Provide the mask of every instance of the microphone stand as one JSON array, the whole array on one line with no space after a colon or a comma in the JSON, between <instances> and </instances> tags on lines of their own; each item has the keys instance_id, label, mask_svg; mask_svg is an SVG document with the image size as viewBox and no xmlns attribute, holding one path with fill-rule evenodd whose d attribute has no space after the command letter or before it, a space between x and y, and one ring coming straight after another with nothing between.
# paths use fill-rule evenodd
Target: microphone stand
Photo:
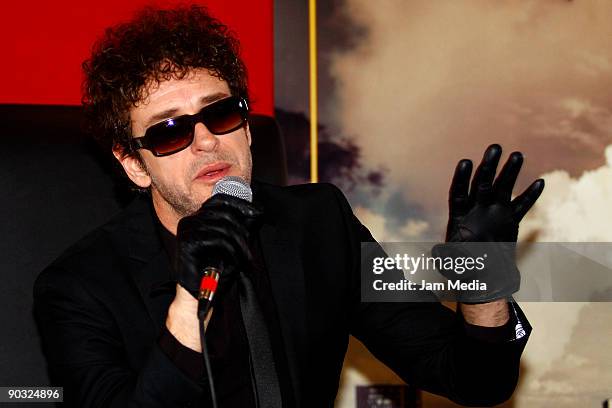
<instances>
[{"instance_id":1,"label":"microphone stand","mask_svg":"<svg viewBox=\"0 0 612 408\"><path fill-rule=\"evenodd\" d=\"M214 267L206 267L201 281L199 294L198 297L198 313L200 337L201 346L204 364L208 380L209 387L212 405L213 408L217 408L217 401L209 355L205 339L205 319L211 307L212 299L216 290L220 274L220 270Z\"/></svg>"}]
</instances>

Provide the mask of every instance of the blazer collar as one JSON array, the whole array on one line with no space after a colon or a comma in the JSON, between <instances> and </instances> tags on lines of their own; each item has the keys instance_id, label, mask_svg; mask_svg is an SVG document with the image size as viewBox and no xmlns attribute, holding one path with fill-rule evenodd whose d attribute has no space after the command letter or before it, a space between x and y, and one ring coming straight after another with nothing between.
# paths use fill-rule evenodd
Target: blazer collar
<instances>
[{"instance_id":1,"label":"blazer collar","mask_svg":"<svg viewBox=\"0 0 612 408\"><path fill-rule=\"evenodd\" d=\"M159 222L149 195L141 194L126 208L125 214L126 220L126 231L125 237L129 238L126 244L127 254L130 258L137 261L146 262L150 261L151 257L155 255L163 249L157 228Z\"/></svg>"},{"instance_id":2,"label":"blazer collar","mask_svg":"<svg viewBox=\"0 0 612 408\"><path fill-rule=\"evenodd\" d=\"M155 333L156 335L164 323L169 305L174 297L175 292L174 288L175 284L172 278L168 256L162 245L157 226L159 222L153 208L150 196L146 195L140 195L124 210L124 228L119 239L123 241L121 247L125 249L125 255L130 275L136 286L149 315L154 323Z\"/></svg>"}]
</instances>

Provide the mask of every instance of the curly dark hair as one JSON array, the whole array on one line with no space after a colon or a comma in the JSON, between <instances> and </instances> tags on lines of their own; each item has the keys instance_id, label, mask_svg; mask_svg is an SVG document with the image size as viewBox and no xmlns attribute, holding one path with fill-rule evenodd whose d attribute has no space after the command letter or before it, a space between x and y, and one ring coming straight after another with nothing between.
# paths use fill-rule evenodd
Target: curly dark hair
<instances>
[{"instance_id":1,"label":"curly dark hair","mask_svg":"<svg viewBox=\"0 0 612 408\"><path fill-rule=\"evenodd\" d=\"M87 128L108 153L115 146L120 147L124 155L134 155L129 115L130 108L147 98L149 85L172 79L182 79L194 69L206 68L214 75L228 83L231 93L248 99L246 67L240 57L240 47L238 41L228 27L210 15L206 8L198 5L184 5L171 9L158 9L147 7L138 12L131 21L108 28L101 39L94 44L91 57L83 63L84 79L82 100Z\"/></svg>"}]
</instances>

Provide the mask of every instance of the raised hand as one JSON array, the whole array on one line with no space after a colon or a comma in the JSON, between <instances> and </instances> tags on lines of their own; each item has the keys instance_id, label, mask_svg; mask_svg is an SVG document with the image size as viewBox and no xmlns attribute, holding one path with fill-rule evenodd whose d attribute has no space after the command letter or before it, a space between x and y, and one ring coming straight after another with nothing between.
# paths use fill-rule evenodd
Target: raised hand
<instances>
[{"instance_id":1,"label":"raised hand","mask_svg":"<svg viewBox=\"0 0 612 408\"><path fill-rule=\"evenodd\" d=\"M465 159L460 161L455 170L449 193L449 219L446 236L447 242L516 242L518 234L519 223L541 194L544 187L544 179L537 179L522 193L513 200L511 199L514 186L523 162L523 155L519 152L513 152L495 180L496 171L503 149L497 144L492 144L486 149L482 161L477 169L470 185L470 179L472 171L472 161Z\"/></svg>"},{"instance_id":2,"label":"raised hand","mask_svg":"<svg viewBox=\"0 0 612 408\"><path fill-rule=\"evenodd\" d=\"M447 244L436 245L432 250L433 256L458 260L488 255L484 268L460 274L452 268L443 268L439 271L449 280L459 280L467 283L477 281L486 284L486 289L470 289L458 291L456 300L466 303L482 303L507 298L520 289L520 274L515 261L515 246L518 234L519 223L541 194L544 187L544 179L537 179L521 194L512 201L512 192L523 162L523 155L519 152L513 152L496 178L495 174L502 152L500 145L494 144L487 148L470 184L472 169L472 161L464 159L458 163L452 181L449 194L449 219L446 236Z\"/></svg>"}]
</instances>

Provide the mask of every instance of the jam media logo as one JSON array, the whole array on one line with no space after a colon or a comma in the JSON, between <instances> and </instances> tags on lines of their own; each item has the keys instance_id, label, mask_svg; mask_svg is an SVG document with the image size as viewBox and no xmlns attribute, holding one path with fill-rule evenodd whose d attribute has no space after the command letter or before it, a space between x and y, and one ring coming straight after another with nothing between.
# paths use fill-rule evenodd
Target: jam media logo
<instances>
[{"instance_id":1,"label":"jam media logo","mask_svg":"<svg viewBox=\"0 0 612 408\"><path fill-rule=\"evenodd\" d=\"M372 287L376 291L436 291L457 290L464 291L468 290L473 291L487 291L487 284L476 279L471 281L451 280L447 282L430 282L423 280L416 282L405 279L398 282L386 282L378 279L373 281Z\"/></svg>"}]
</instances>

